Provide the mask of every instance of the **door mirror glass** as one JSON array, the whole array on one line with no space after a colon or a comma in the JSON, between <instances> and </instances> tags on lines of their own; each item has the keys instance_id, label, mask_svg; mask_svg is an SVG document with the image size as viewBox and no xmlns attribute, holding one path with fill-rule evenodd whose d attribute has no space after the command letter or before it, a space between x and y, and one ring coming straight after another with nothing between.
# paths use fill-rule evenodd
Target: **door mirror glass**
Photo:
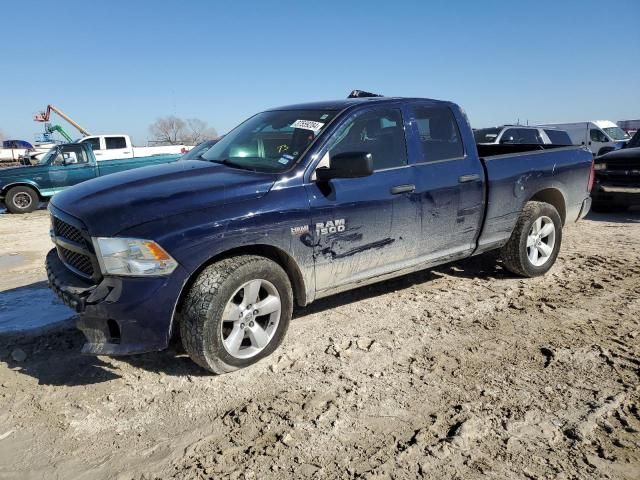
<instances>
[{"instance_id":1,"label":"door mirror glass","mask_svg":"<svg viewBox=\"0 0 640 480\"><path fill-rule=\"evenodd\" d=\"M354 178L365 177L373 174L373 157L371 153L363 152L346 152L335 155L331 158L329 168L317 168L316 175L318 181L324 182L336 178Z\"/></svg>"}]
</instances>

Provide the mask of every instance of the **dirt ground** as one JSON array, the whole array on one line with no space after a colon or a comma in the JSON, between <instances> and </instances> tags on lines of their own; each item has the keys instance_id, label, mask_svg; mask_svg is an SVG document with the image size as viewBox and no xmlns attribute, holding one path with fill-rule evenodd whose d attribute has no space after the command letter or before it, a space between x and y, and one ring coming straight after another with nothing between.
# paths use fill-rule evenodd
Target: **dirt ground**
<instances>
[{"instance_id":1,"label":"dirt ground","mask_svg":"<svg viewBox=\"0 0 640 480\"><path fill-rule=\"evenodd\" d=\"M493 256L480 257L328 298L297 312L283 346L271 357L250 368L223 376L213 376L194 365L177 345L164 352L118 359L81 356L82 335L72 329L56 329L45 333L0 335L0 478L33 479L277 478L590 479L640 479L640 211L590 217L566 229L560 259L546 277L523 280L506 273ZM0 215L0 295L44 284L43 255L50 247L46 211L24 216ZM10 302L0 303L0 314L9 314Z\"/></svg>"}]
</instances>

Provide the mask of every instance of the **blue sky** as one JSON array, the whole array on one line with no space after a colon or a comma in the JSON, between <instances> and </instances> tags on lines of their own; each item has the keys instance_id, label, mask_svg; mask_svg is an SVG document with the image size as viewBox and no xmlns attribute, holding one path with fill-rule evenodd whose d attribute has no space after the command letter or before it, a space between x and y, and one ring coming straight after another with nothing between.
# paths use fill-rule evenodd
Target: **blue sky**
<instances>
[{"instance_id":1,"label":"blue sky","mask_svg":"<svg viewBox=\"0 0 640 480\"><path fill-rule=\"evenodd\" d=\"M0 78L0 130L7 136L29 140L43 127L31 120L32 114L53 102L93 133L130 133L139 145L147 142L149 125L157 117L170 114L205 120L222 134L253 113L269 107L298 102L345 97L355 87L394 96L416 96L452 100L463 106L476 127L519 121L534 123L604 119L619 120L640 117L640 63L637 59L640 42L640 0L591 1L361 1L159 1L7 1L2 6L3 74Z\"/></svg>"}]
</instances>

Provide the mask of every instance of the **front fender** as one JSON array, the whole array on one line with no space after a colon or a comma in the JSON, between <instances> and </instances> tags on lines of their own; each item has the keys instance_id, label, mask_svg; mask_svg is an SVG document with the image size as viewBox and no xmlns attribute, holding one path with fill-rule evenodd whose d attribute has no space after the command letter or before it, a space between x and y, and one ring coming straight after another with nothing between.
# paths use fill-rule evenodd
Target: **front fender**
<instances>
[{"instance_id":1,"label":"front fender","mask_svg":"<svg viewBox=\"0 0 640 480\"><path fill-rule=\"evenodd\" d=\"M307 195L303 188L291 188L270 192L260 199L203 209L148 222L118 233L118 236L151 239L156 241L184 267L191 277L217 258L230 252L266 253L283 252L277 258L285 258L289 267L296 270L299 274L307 302L313 298L315 289L313 247L296 234L299 228L311 225Z\"/></svg>"},{"instance_id":2,"label":"front fender","mask_svg":"<svg viewBox=\"0 0 640 480\"><path fill-rule=\"evenodd\" d=\"M12 180L8 183L4 184L0 178L0 198L4 198L7 192L12 188L16 186L28 186L32 188L37 192L40 197L42 197L42 194L40 190L40 186L34 181L26 179L22 179Z\"/></svg>"}]
</instances>

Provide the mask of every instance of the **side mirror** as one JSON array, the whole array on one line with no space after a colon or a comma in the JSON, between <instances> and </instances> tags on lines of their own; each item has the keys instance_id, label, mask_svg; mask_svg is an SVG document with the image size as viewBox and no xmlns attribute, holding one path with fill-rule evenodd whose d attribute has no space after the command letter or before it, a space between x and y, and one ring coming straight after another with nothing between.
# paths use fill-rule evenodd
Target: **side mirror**
<instances>
[{"instance_id":1,"label":"side mirror","mask_svg":"<svg viewBox=\"0 0 640 480\"><path fill-rule=\"evenodd\" d=\"M317 181L326 182L335 178L354 178L365 177L373 174L373 157L371 153L363 152L348 152L335 155L330 160L330 168L317 168L316 173Z\"/></svg>"}]
</instances>

